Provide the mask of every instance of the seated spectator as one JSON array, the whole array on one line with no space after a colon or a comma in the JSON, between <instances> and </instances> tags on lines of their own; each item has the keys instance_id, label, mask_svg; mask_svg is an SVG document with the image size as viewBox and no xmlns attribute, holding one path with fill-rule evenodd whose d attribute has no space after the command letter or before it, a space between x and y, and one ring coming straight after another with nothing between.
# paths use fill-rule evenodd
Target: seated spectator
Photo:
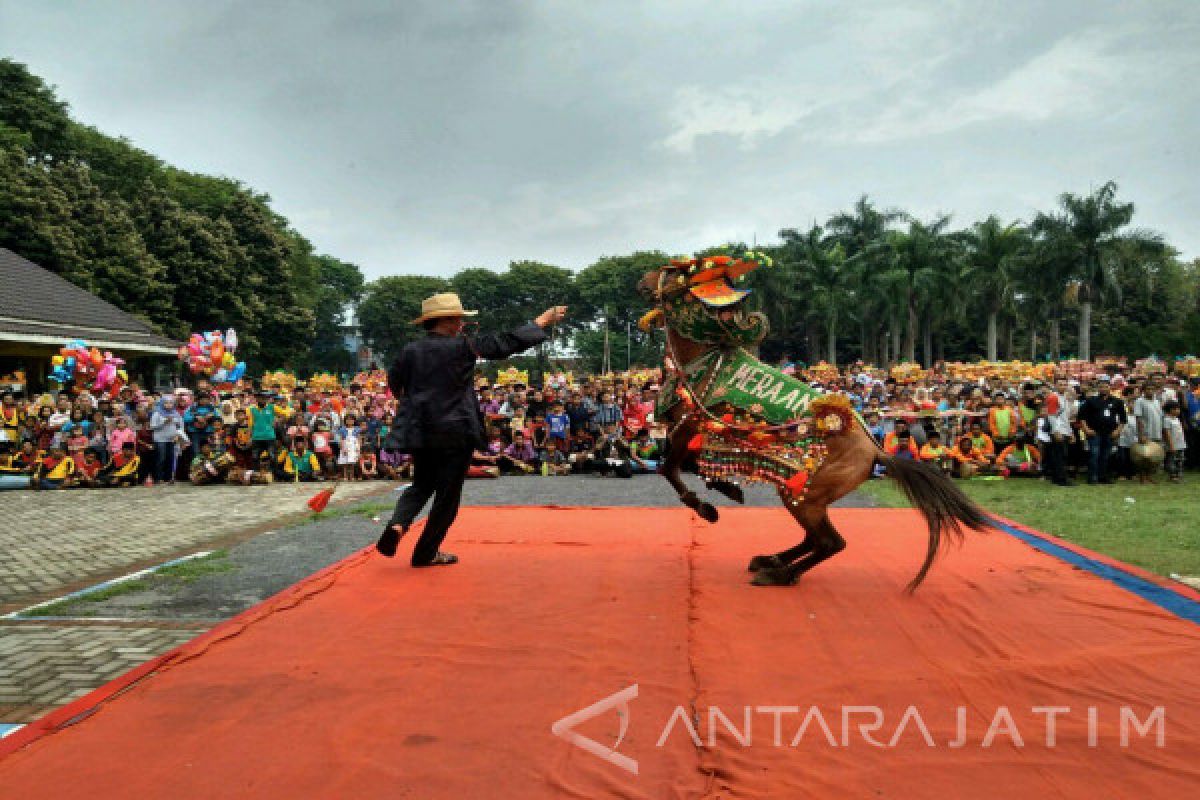
<instances>
[{"instance_id":1,"label":"seated spectator","mask_svg":"<svg viewBox=\"0 0 1200 800\"><path fill-rule=\"evenodd\" d=\"M138 485L141 461L137 453L135 442L130 441L123 444L120 452L114 454L111 460L97 475L98 484L107 487L126 487Z\"/></svg>"},{"instance_id":2,"label":"seated spectator","mask_svg":"<svg viewBox=\"0 0 1200 800\"><path fill-rule=\"evenodd\" d=\"M1038 449L1028 441L1028 437L1024 434L1018 434L1014 442L1001 451L996 462L997 466L1007 471L1007 474L1015 476L1038 476L1041 472L1041 455Z\"/></svg>"},{"instance_id":3,"label":"seated spectator","mask_svg":"<svg viewBox=\"0 0 1200 800\"><path fill-rule=\"evenodd\" d=\"M990 465L994 463L996 454L993 439L988 434L984 432L981 422L972 422L968 434L974 452L985 457Z\"/></svg>"},{"instance_id":4,"label":"seated spectator","mask_svg":"<svg viewBox=\"0 0 1200 800\"><path fill-rule=\"evenodd\" d=\"M199 446L199 451L190 463L189 476L192 485L205 485L215 483L224 482L234 459L230 456L222 456L216 453L213 441L205 440Z\"/></svg>"},{"instance_id":5,"label":"seated spectator","mask_svg":"<svg viewBox=\"0 0 1200 800\"><path fill-rule=\"evenodd\" d=\"M83 488L95 488L100 486L99 475L104 464L99 458L96 451L92 449L84 450L83 458L76 465L76 472L69 480L69 486Z\"/></svg>"},{"instance_id":6,"label":"seated spectator","mask_svg":"<svg viewBox=\"0 0 1200 800\"><path fill-rule=\"evenodd\" d=\"M659 449L657 444L651 437L648 428L640 428L630 446L630 461L633 472L637 474L650 474L656 471L659 461Z\"/></svg>"},{"instance_id":7,"label":"seated spectator","mask_svg":"<svg viewBox=\"0 0 1200 800\"><path fill-rule=\"evenodd\" d=\"M512 443L504 449L502 458L498 459L498 464L504 472L511 474L533 474L537 472L539 466L536 453L522 431L516 430L513 434Z\"/></svg>"},{"instance_id":8,"label":"seated spectator","mask_svg":"<svg viewBox=\"0 0 1200 800\"><path fill-rule=\"evenodd\" d=\"M971 437L967 435L959 440L958 447L954 449L953 454L956 472L959 478L969 478L981 473L990 469L992 461L986 455L975 448Z\"/></svg>"},{"instance_id":9,"label":"seated spectator","mask_svg":"<svg viewBox=\"0 0 1200 800\"><path fill-rule=\"evenodd\" d=\"M542 476L550 476L569 475L572 470L567 454L559 448L558 440L553 438L547 438L545 454L542 459L541 472Z\"/></svg>"},{"instance_id":10,"label":"seated spectator","mask_svg":"<svg viewBox=\"0 0 1200 800\"><path fill-rule=\"evenodd\" d=\"M955 460L950 449L942 444L940 432L934 431L928 434L927 442L920 450L920 460L933 464L947 474L952 473Z\"/></svg>"},{"instance_id":11,"label":"seated spectator","mask_svg":"<svg viewBox=\"0 0 1200 800\"><path fill-rule=\"evenodd\" d=\"M584 465L584 471L597 473L603 475L613 475L624 478L632 478L633 471L630 461L630 447L619 431L619 420L604 425L604 431L598 440L591 456Z\"/></svg>"},{"instance_id":12,"label":"seated spectator","mask_svg":"<svg viewBox=\"0 0 1200 800\"><path fill-rule=\"evenodd\" d=\"M902 419L895 419L895 429L884 437L883 449L889 456L906 458L912 460L920 460L919 448L914 440L913 440L906 421Z\"/></svg>"},{"instance_id":13,"label":"seated spectator","mask_svg":"<svg viewBox=\"0 0 1200 800\"><path fill-rule=\"evenodd\" d=\"M359 475L362 480L375 480L379 478L379 465L378 460L374 446L370 444L365 444L358 463L358 469Z\"/></svg>"},{"instance_id":14,"label":"seated spectator","mask_svg":"<svg viewBox=\"0 0 1200 800\"><path fill-rule=\"evenodd\" d=\"M292 443L291 448L280 453L278 460L278 471L280 479L296 482L318 481L322 479L322 464L315 453L309 449L304 439L296 438Z\"/></svg>"},{"instance_id":15,"label":"seated spectator","mask_svg":"<svg viewBox=\"0 0 1200 800\"><path fill-rule=\"evenodd\" d=\"M61 444L55 444L50 449L49 454L40 460L34 470L32 481L33 488L46 490L64 488L75 473L76 467L74 460L67 455L65 447Z\"/></svg>"}]
</instances>

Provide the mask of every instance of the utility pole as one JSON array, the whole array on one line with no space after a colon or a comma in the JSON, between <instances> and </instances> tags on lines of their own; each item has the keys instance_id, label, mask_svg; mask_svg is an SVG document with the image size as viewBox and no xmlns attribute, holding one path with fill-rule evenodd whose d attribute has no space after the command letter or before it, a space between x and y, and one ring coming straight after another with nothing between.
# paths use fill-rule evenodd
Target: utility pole
<instances>
[{"instance_id":1,"label":"utility pole","mask_svg":"<svg viewBox=\"0 0 1200 800\"><path fill-rule=\"evenodd\" d=\"M631 322L627 320L627 360L626 371L631 370Z\"/></svg>"}]
</instances>

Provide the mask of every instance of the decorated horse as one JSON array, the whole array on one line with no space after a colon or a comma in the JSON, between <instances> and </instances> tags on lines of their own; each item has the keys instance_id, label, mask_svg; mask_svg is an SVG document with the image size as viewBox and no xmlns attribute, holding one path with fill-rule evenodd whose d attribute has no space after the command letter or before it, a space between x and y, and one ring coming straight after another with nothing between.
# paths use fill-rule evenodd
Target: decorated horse
<instances>
[{"instance_id":1,"label":"decorated horse","mask_svg":"<svg viewBox=\"0 0 1200 800\"><path fill-rule=\"evenodd\" d=\"M924 580L945 539L961 540L964 526L981 531L990 525L989 517L940 471L917 461L890 456L878 446L845 395L823 392L759 361L754 353L770 329L765 315L744 309L749 290L736 286L747 273L771 262L763 253L748 253L739 259L724 255L676 260L643 276L637 288L655 306L638 322L643 331L659 325L666 329L664 382L654 416L668 425L668 450L659 470L685 504L708 522L717 522L718 510L683 483L683 470L702 475L706 486L741 504L745 500L739 481L764 482L775 486L785 507L804 529L806 537L794 547L772 554L755 555L747 565L756 586L792 585L804 573L842 551L847 544L829 519L828 507L866 481L879 463L900 486L928 523L928 541L923 564L907 588L911 592Z\"/></svg>"}]
</instances>

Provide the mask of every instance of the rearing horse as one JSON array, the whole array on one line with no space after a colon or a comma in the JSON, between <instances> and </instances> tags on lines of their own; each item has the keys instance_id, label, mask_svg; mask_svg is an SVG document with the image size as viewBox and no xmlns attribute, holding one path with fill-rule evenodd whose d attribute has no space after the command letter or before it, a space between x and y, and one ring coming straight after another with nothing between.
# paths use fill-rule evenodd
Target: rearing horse
<instances>
[{"instance_id":1,"label":"rearing horse","mask_svg":"<svg viewBox=\"0 0 1200 800\"><path fill-rule=\"evenodd\" d=\"M927 464L889 456L879 447L844 397L822 393L758 361L754 354L769 328L764 314L744 311L745 290L734 288L733 281L769 259L749 252L742 260L723 256L678 260L644 275L637 289L655 305L639 324L645 330L661 324L667 331L664 382L655 417L668 425L668 450L659 470L685 504L708 522L717 522L719 512L682 482L682 470L703 474L707 486L742 504L743 491L731 478L767 481L775 485L786 508L806 532L800 544L781 552L754 556L748 564L755 586L793 585L802 574L845 549L846 543L830 521L827 507L866 481L881 463L927 520L929 536L924 561L908 588L912 592L926 576L946 536L962 540L962 525L980 531L991 521L949 478Z\"/></svg>"}]
</instances>

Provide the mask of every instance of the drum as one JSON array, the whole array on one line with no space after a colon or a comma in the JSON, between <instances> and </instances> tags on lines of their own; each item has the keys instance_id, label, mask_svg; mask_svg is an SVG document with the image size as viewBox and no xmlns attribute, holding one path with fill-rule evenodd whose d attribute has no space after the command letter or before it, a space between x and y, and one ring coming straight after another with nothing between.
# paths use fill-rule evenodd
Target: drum
<instances>
[{"instance_id":1,"label":"drum","mask_svg":"<svg viewBox=\"0 0 1200 800\"><path fill-rule=\"evenodd\" d=\"M1165 450L1160 443L1153 441L1143 443L1136 443L1130 449L1130 457L1136 471L1141 474L1148 475L1155 473L1163 463L1165 456Z\"/></svg>"},{"instance_id":2,"label":"drum","mask_svg":"<svg viewBox=\"0 0 1200 800\"><path fill-rule=\"evenodd\" d=\"M975 463L967 462L959 463L959 476L964 479L973 478L978 472L978 467Z\"/></svg>"}]
</instances>

